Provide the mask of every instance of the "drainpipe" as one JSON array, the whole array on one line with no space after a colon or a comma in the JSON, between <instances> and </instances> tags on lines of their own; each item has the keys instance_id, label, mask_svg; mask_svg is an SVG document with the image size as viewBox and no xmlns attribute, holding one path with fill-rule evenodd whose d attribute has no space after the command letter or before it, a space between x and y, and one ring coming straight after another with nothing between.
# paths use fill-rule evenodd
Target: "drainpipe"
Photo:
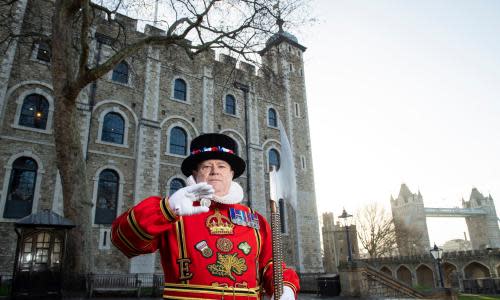
<instances>
[{"instance_id":1,"label":"drainpipe","mask_svg":"<svg viewBox=\"0 0 500 300\"><path fill-rule=\"evenodd\" d=\"M89 122L89 130L87 138L87 143L85 156L85 160L88 161L88 157L89 147L91 132L92 121L93 109L95 104L95 100L97 87L97 80L94 80L91 85L90 91L89 102L90 119ZM95 57L95 62L96 66L99 64L101 55L102 47L102 42L98 37L97 39L97 49Z\"/></svg>"},{"instance_id":2,"label":"drainpipe","mask_svg":"<svg viewBox=\"0 0 500 300\"><path fill-rule=\"evenodd\" d=\"M250 156L250 148L249 129L250 125L249 118L249 95L248 97L249 90L249 86L240 82L234 81L234 87L241 90L244 94L245 114L245 136L247 164L247 185L248 205L251 209L252 205L252 189L251 191L252 181L251 163Z\"/></svg>"}]
</instances>

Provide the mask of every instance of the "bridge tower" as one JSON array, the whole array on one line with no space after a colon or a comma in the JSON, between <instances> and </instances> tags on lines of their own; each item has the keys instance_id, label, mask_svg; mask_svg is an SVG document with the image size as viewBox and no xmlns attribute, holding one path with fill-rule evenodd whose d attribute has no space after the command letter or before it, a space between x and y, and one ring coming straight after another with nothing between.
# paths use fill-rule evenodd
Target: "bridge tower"
<instances>
[{"instance_id":1,"label":"bridge tower","mask_svg":"<svg viewBox=\"0 0 500 300\"><path fill-rule=\"evenodd\" d=\"M480 208L487 214L478 216L470 216L465 218L469 233L473 249L483 249L488 247L495 248L500 247L500 232L498 224L498 219L493 199L492 199L491 195L483 196L476 188L472 188L469 201L462 201L462 206L465 208Z\"/></svg>"},{"instance_id":2,"label":"bridge tower","mask_svg":"<svg viewBox=\"0 0 500 300\"><path fill-rule=\"evenodd\" d=\"M413 194L404 182L401 186L398 197L395 200L391 195L391 209L395 227L397 244L400 254L404 256L410 255L423 254L429 252L430 246L426 218L424 207L423 198L420 192Z\"/></svg>"}]
</instances>

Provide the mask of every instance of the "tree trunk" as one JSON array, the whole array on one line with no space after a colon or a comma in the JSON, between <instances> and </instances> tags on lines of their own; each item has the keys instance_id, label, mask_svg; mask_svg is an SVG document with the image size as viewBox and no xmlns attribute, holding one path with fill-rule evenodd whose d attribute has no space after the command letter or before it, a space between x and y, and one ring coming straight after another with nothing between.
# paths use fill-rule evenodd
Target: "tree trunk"
<instances>
[{"instance_id":1,"label":"tree trunk","mask_svg":"<svg viewBox=\"0 0 500 300\"><path fill-rule=\"evenodd\" d=\"M76 10L71 6L73 1L59 0L56 2L52 30L52 80L54 88L55 103L54 118L54 133L56 149L56 163L60 172L63 190L64 208L65 217L73 221L77 227L69 231L66 247L66 254L64 262L63 287L63 292L72 292L83 291L85 275L93 270L93 243L91 220L92 203L87 178L86 165L83 154L80 136L76 100L80 91L75 81L78 58L73 48L72 42L73 34L71 25L74 21Z\"/></svg>"}]
</instances>

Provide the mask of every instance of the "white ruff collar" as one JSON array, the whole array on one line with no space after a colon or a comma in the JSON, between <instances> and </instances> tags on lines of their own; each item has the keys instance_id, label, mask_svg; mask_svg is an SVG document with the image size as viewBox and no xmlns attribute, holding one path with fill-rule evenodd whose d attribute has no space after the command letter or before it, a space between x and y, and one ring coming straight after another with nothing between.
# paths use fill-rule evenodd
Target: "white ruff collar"
<instances>
[{"instance_id":1,"label":"white ruff collar","mask_svg":"<svg viewBox=\"0 0 500 300\"><path fill-rule=\"evenodd\" d=\"M221 197L214 195L214 196L212 200L219 203L224 204L233 204L240 203L243 199L244 195L242 187L236 182L232 180L231 185L228 194L225 195ZM193 177L194 176L189 176L186 182L188 186L196 184L196 182Z\"/></svg>"}]
</instances>

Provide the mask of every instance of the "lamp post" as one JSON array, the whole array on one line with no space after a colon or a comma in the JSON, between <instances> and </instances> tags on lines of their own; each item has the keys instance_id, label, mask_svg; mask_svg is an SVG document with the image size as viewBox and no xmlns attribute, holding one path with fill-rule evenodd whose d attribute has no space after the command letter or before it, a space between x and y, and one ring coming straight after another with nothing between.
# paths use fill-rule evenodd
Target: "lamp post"
<instances>
[{"instance_id":1,"label":"lamp post","mask_svg":"<svg viewBox=\"0 0 500 300\"><path fill-rule=\"evenodd\" d=\"M351 263L352 261L351 245L350 241L349 232L349 228L352 217L352 215L348 214L344 207L343 212L338 218L341 219L343 219L343 222L345 227L346 233L346 237L348 253L348 263Z\"/></svg>"},{"instance_id":2,"label":"lamp post","mask_svg":"<svg viewBox=\"0 0 500 300\"><path fill-rule=\"evenodd\" d=\"M436 244L434 244L434 246L430 251L431 256L435 259L437 263L439 276L440 282L440 287L444 288L443 278L441 268L441 264L443 249L436 246Z\"/></svg>"}]
</instances>

